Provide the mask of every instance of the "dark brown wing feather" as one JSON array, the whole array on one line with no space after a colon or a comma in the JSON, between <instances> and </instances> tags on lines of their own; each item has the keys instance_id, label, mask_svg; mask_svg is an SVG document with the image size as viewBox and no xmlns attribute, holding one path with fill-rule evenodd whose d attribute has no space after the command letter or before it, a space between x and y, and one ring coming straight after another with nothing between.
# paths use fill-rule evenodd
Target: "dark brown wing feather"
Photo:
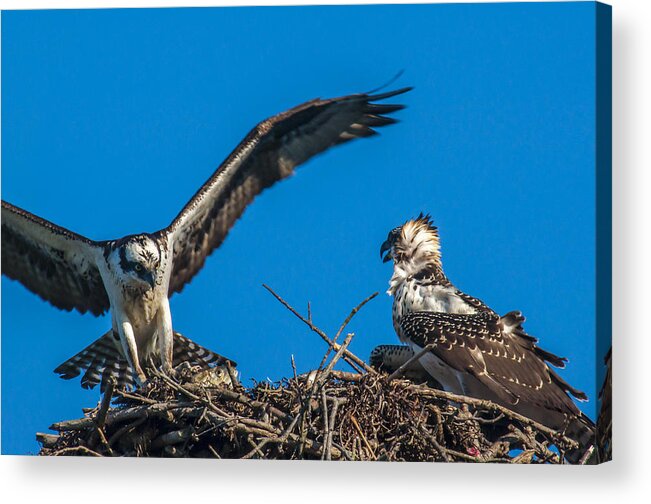
<instances>
[{"instance_id":1,"label":"dark brown wing feather","mask_svg":"<svg viewBox=\"0 0 651 504\"><path fill-rule=\"evenodd\" d=\"M403 109L404 105L378 104L370 103L406 92L412 88L406 88L377 95L359 94L325 100L317 99L307 102L262 122L253 129L188 203L167 229L161 230L159 234L173 234L173 272L171 277L169 293L179 292L202 267L207 256L222 243L230 229L257 195L275 183L291 175L297 166L330 147L358 138L376 134L373 128L395 123L395 119L384 115Z\"/></svg>"},{"instance_id":2,"label":"dark brown wing feather","mask_svg":"<svg viewBox=\"0 0 651 504\"><path fill-rule=\"evenodd\" d=\"M536 340L517 330L522 328L519 324L512 326L511 314L501 317L493 313L482 313L470 315L424 312L416 312L404 316L401 322L402 335L421 347L431 343L437 344L432 352L448 365L458 371L470 373L505 400L512 396L529 404L578 416L580 412L569 396L568 392L582 399L586 398L584 394L571 387L547 365L544 355L560 359L552 354L537 352Z\"/></svg>"},{"instance_id":3,"label":"dark brown wing feather","mask_svg":"<svg viewBox=\"0 0 651 504\"><path fill-rule=\"evenodd\" d=\"M60 309L69 310L76 309L82 313L89 311L96 316L109 309L109 301L99 272L95 264L93 249L101 245L38 217L2 200L2 273L21 283L28 289Z\"/></svg>"}]
</instances>

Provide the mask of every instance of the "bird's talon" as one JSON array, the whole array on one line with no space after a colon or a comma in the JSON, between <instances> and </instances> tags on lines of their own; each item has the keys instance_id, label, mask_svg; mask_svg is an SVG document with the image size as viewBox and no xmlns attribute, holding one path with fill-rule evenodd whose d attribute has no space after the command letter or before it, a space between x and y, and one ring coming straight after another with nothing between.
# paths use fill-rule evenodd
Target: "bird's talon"
<instances>
[{"instance_id":1,"label":"bird's talon","mask_svg":"<svg viewBox=\"0 0 651 504\"><path fill-rule=\"evenodd\" d=\"M179 373L174 369L171 367L163 367L161 370L165 376L166 376L176 381L178 380Z\"/></svg>"}]
</instances>

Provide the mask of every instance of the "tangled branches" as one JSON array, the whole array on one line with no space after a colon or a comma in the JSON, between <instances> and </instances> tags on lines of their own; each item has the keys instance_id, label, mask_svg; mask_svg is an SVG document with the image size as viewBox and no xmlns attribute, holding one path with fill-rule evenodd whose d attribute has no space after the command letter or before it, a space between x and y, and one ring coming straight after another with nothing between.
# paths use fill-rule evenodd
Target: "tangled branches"
<instances>
[{"instance_id":1,"label":"tangled branches","mask_svg":"<svg viewBox=\"0 0 651 504\"><path fill-rule=\"evenodd\" d=\"M86 412L84 418L56 423L50 427L58 434L37 434L42 455L68 455L349 460L493 462L516 463L562 463L564 451L576 446L575 441L492 402L457 396L375 371L348 349L354 334L348 334L338 343L347 325L358 310L375 295L369 297L352 310L333 338L314 325L310 313L305 318L270 289L271 293L329 345L318 369L298 377L292 360L293 376L273 384L264 381L246 389L238 384L232 371L222 385L197 377L196 371L185 367L174 380L154 370L152 378L145 387L129 393L109 387L100 405ZM333 369L341 360L353 369L349 372Z\"/></svg>"}]
</instances>

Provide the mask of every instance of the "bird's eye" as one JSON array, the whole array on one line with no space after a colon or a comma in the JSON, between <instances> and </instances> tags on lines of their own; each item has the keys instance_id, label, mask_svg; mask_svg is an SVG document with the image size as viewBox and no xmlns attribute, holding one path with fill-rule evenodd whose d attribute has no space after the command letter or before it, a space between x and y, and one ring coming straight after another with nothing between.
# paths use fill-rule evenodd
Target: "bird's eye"
<instances>
[{"instance_id":1,"label":"bird's eye","mask_svg":"<svg viewBox=\"0 0 651 504\"><path fill-rule=\"evenodd\" d=\"M143 268L140 264L136 264L134 268L136 272L140 272L144 269Z\"/></svg>"}]
</instances>

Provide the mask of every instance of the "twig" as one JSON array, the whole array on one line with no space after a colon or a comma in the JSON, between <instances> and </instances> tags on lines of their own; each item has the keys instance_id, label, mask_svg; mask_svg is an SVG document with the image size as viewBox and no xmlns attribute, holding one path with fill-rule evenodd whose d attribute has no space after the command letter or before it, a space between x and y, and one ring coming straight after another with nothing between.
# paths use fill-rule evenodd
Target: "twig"
<instances>
[{"instance_id":1,"label":"twig","mask_svg":"<svg viewBox=\"0 0 651 504\"><path fill-rule=\"evenodd\" d=\"M116 384L116 379L111 375L108 379L107 387L98 412L96 420L97 428L102 429L106 421L106 417L115 388Z\"/></svg>"},{"instance_id":2,"label":"twig","mask_svg":"<svg viewBox=\"0 0 651 504\"><path fill-rule=\"evenodd\" d=\"M51 434L38 432L36 435L36 440L45 448L50 448L54 447L59 440L60 436L55 434Z\"/></svg>"},{"instance_id":3,"label":"twig","mask_svg":"<svg viewBox=\"0 0 651 504\"><path fill-rule=\"evenodd\" d=\"M335 428L335 423L338 409L340 405L346 402L346 398L339 398L335 397L331 399L332 403L332 409L329 416L329 423L327 437L325 441L325 460L332 460L333 435Z\"/></svg>"},{"instance_id":4,"label":"twig","mask_svg":"<svg viewBox=\"0 0 651 504\"><path fill-rule=\"evenodd\" d=\"M345 328L350 322L355 315L359 312L362 307L377 296L379 292L375 292L367 297L356 306L351 311L339 328L333 339L335 342L340 335L341 335Z\"/></svg>"},{"instance_id":5,"label":"twig","mask_svg":"<svg viewBox=\"0 0 651 504\"><path fill-rule=\"evenodd\" d=\"M298 381L297 370L295 362L294 356L292 353L291 358L291 364L293 373L294 383L298 385ZM303 402L303 396L302 389L300 386L296 386L296 390L299 398L299 402Z\"/></svg>"},{"instance_id":6,"label":"twig","mask_svg":"<svg viewBox=\"0 0 651 504\"><path fill-rule=\"evenodd\" d=\"M103 428L97 427L96 431L99 438L102 444L110 456L113 456L114 454L113 450L111 446L107 439Z\"/></svg>"},{"instance_id":7,"label":"twig","mask_svg":"<svg viewBox=\"0 0 651 504\"><path fill-rule=\"evenodd\" d=\"M422 426L419 427L421 433L425 435L432 445L440 455L444 462L449 462L450 461L448 454L447 449L440 445L438 441L435 436L430 433Z\"/></svg>"},{"instance_id":8,"label":"twig","mask_svg":"<svg viewBox=\"0 0 651 504\"><path fill-rule=\"evenodd\" d=\"M208 448L215 458L220 459L222 458L219 454L214 448L211 444L208 444Z\"/></svg>"},{"instance_id":9,"label":"twig","mask_svg":"<svg viewBox=\"0 0 651 504\"><path fill-rule=\"evenodd\" d=\"M593 443L586 451L581 458L579 462L579 465L585 465L590 458L590 457L593 453L595 449L595 445Z\"/></svg>"},{"instance_id":10,"label":"twig","mask_svg":"<svg viewBox=\"0 0 651 504\"><path fill-rule=\"evenodd\" d=\"M323 450L321 456L321 460L326 460L327 443L329 432L330 422L329 424L328 416L327 399L325 389L321 389L322 409L323 431Z\"/></svg>"},{"instance_id":11,"label":"twig","mask_svg":"<svg viewBox=\"0 0 651 504\"><path fill-rule=\"evenodd\" d=\"M428 344L404 363L389 376L390 381L397 378L401 376L408 367L414 362L431 350L437 345L435 344Z\"/></svg>"},{"instance_id":12,"label":"twig","mask_svg":"<svg viewBox=\"0 0 651 504\"><path fill-rule=\"evenodd\" d=\"M226 360L225 364L226 368L228 374L233 388L239 388L242 386L241 385L233 369L230 361Z\"/></svg>"},{"instance_id":13,"label":"twig","mask_svg":"<svg viewBox=\"0 0 651 504\"><path fill-rule=\"evenodd\" d=\"M354 333L349 333L344 340L344 341L322 373L319 375L315 381L315 385L318 384L322 386L328 378L334 366L338 361L347 351L347 349L352 340L354 336Z\"/></svg>"},{"instance_id":14,"label":"twig","mask_svg":"<svg viewBox=\"0 0 651 504\"><path fill-rule=\"evenodd\" d=\"M64 455L68 453L80 452L84 454L89 455L96 457L104 457L101 454L84 446L75 446L73 447L67 447L56 451L53 455Z\"/></svg>"},{"instance_id":15,"label":"twig","mask_svg":"<svg viewBox=\"0 0 651 504\"><path fill-rule=\"evenodd\" d=\"M348 382L358 382L363 379L363 375L356 373L352 373L343 371L335 370L330 371L330 375L338 380Z\"/></svg>"},{"instance_id":16,"label":"twig","mask_svg":"<svg viewBox=\"0 0 651 504\"><path fill-rule=\"evenodd\" d=\"M157 404L157 401L148 398L138 394L130 394L124 390L116 389L115 393L126 399L136 400L148 404Z\"/></svg>"},{"instance_id":17,"label":"twig","mask_svg":"<svg viewBox=\"0 0 651 504\"><path fill-rule=\"evenodd\" d=\"M348 325L354 316L365 304L378 295L378 293L376 292L369 296L360 303L354 308L351 311L344 321L343 321L333 339L332 340L332 344L330 345L321 362L318 369L321 369L323 365L326 361L329 355L331 350L339 350L339 346L337 343L338 339L347 325ZM351 363L350 365L357 371L360 372ZM308 320L312 319L308 316Z\"/></svg>"},{"instance_id":18,"label":"twig","mask_svg":"<svg viewBox=\"0 0 651 504\"><path fill-rule=\"evenodd\" d=\"M303 322L314 332L320 336L329 346L336 349L335 343L320 329L313 324L312 321L305 318L299 313L272 289L264 283L263 287L271 293L278 301ZM369 373L375 374L377 371L369 366L360 358L346 350L345 357L346 362L351 361ZM361 306L377 295L375 292L375 295L371 296L362 302L357 308L357 312Z\"/></svg>"},{"instance_id":19,"label":"twig","mask_svg":"<svg viewBox=\"0 0 651 504\"><path fill-rule=\"evenodd\" d=\"M373 460L377 460L376 456L367 439L359 424L356 419L352 414L350 418L353 425L360 436Z\"/></svg>"}]
</instances>

